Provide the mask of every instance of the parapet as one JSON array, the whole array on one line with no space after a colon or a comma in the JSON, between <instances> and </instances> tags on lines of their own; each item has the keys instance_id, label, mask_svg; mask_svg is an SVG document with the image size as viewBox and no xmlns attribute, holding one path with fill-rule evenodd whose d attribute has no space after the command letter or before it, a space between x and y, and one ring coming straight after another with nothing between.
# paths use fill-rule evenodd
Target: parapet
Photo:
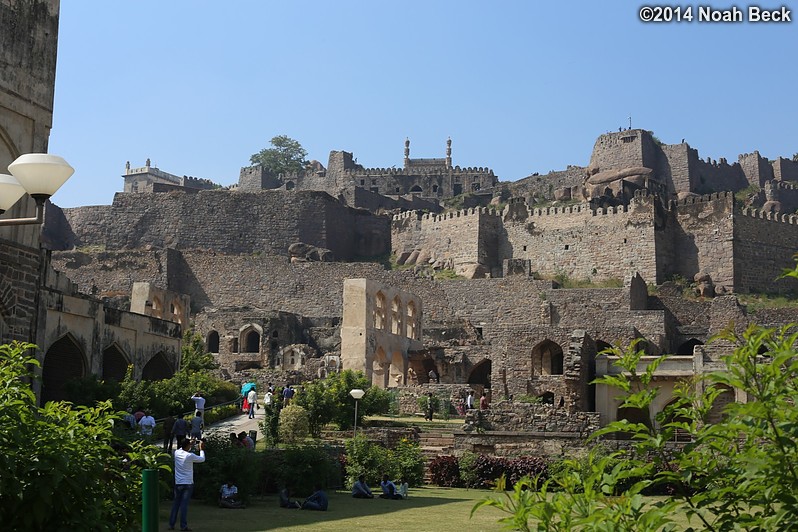
<instances>
[{"instance_id":1,"label":"parapet","mask_svg":"<svg viewBox=\"0 0 798 532\"><path fill-rule=\"evenodd\" d=\"M767 212L759 209L751 208L742 208L741 214L748 217L764 219L776 222L784 223L792 225L798 225L798 215L794 214L787 214Z\"/></svg>"}]
</instances>

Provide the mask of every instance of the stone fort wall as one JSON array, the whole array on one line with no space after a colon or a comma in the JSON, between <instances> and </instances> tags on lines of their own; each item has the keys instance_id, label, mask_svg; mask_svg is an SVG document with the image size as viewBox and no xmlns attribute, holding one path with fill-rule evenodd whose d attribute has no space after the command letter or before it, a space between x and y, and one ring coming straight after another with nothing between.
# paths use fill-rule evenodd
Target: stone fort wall
<instances>
[{"instance_id":1,"label":"stone fort wall","mask_svg":"<svg viewBox=\"0 0 798 532\"><path fill-rule=\"evenodd\" d=\"M734 216L734 255L733 260L735 285L744 287L749 291L796 291L795 279L775 280L785 269L794 265L794 257L798 251L798 215L780 215L767 213L754 209L744 209L741 215Z\"/></svg>"},{"instance_id":2,"label":"stone fort wall","mask_svg":"<svg viewBox=\"0 0 798 532\"><path fill-rule=\"evenodd\" d=\"M329 249L341 260L387 254L390 239L388 218L349 208L323 192L271 191L250 192L200 191L195 193L130 194L118 193L110 207L82 207L63 210L77 240L62 242L60 249L69 249L76 245L101 245L109 249L135 249L149 246L182 249L209 249L232 253L261 253L288 256L287 247L295 241Z\"/></svg>"}]
</instances>

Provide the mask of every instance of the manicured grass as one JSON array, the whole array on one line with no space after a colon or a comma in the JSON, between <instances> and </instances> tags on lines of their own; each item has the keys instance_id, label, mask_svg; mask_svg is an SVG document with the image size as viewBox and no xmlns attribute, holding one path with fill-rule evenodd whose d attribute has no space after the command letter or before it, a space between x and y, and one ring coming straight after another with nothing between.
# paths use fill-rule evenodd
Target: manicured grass
<instances>
[{"instance_id":1,"label":"manicured grass","mask_svg":"<svg viewBox=\"0 0 798 532\"><path fill-rule=\"evenodd\" d=\"M407 500L353 499L347 491L328 492L330 503L328 512L283 509L279 507L277 495L256 499L245 510L229 510L193 501L189 508L188 526L196 531L233 531L238 532L273 531L378 531L382 530L432 532L464 531L473 532L499 530L498 519L505 514L494 508L481 509L469 520L470 512L475 503L492 492L484 490L470 490L454 488L425 487L411 489ZM160 502L161 530L166 530L171 504L169 500Z\"/></svg>"}]
</instances>

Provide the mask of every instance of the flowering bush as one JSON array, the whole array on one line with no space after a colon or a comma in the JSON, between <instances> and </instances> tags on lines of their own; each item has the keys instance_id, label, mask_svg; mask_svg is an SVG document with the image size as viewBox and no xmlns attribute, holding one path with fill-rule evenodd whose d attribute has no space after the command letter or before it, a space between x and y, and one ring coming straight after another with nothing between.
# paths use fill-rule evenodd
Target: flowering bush
<instances>
[{"instance_id":1,"label":"flowering bush","mask_svg":"<svg viewBox=\"0 0 798 532\"><path fill-rule=\"evenodd\" d=\"M457 487L461 485L460 468L457 457L448 455L443 455L431 460L428 466L430 471L432 483L439 486L452 487Z\"/></svg>"}]
</instances>

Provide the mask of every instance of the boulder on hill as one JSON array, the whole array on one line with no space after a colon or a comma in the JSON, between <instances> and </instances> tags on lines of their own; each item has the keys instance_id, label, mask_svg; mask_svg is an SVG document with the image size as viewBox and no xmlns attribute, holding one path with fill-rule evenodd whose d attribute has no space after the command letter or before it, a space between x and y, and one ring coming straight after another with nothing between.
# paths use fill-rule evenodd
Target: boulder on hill
<instances>
[{"instance_id":1,"label":"boulder on hill","mask_svg":"<svg viewBox=\"0 0 798 532\"><path fill-rule=\"evenodd\" d=\"M610 183L621 179L636 176L650 177L653 173L653 169L645 167L631 167L619 170L605 170L597 173L589 177L587 181L590 184L594 185Z\"/></svg>"}]
</instances>

